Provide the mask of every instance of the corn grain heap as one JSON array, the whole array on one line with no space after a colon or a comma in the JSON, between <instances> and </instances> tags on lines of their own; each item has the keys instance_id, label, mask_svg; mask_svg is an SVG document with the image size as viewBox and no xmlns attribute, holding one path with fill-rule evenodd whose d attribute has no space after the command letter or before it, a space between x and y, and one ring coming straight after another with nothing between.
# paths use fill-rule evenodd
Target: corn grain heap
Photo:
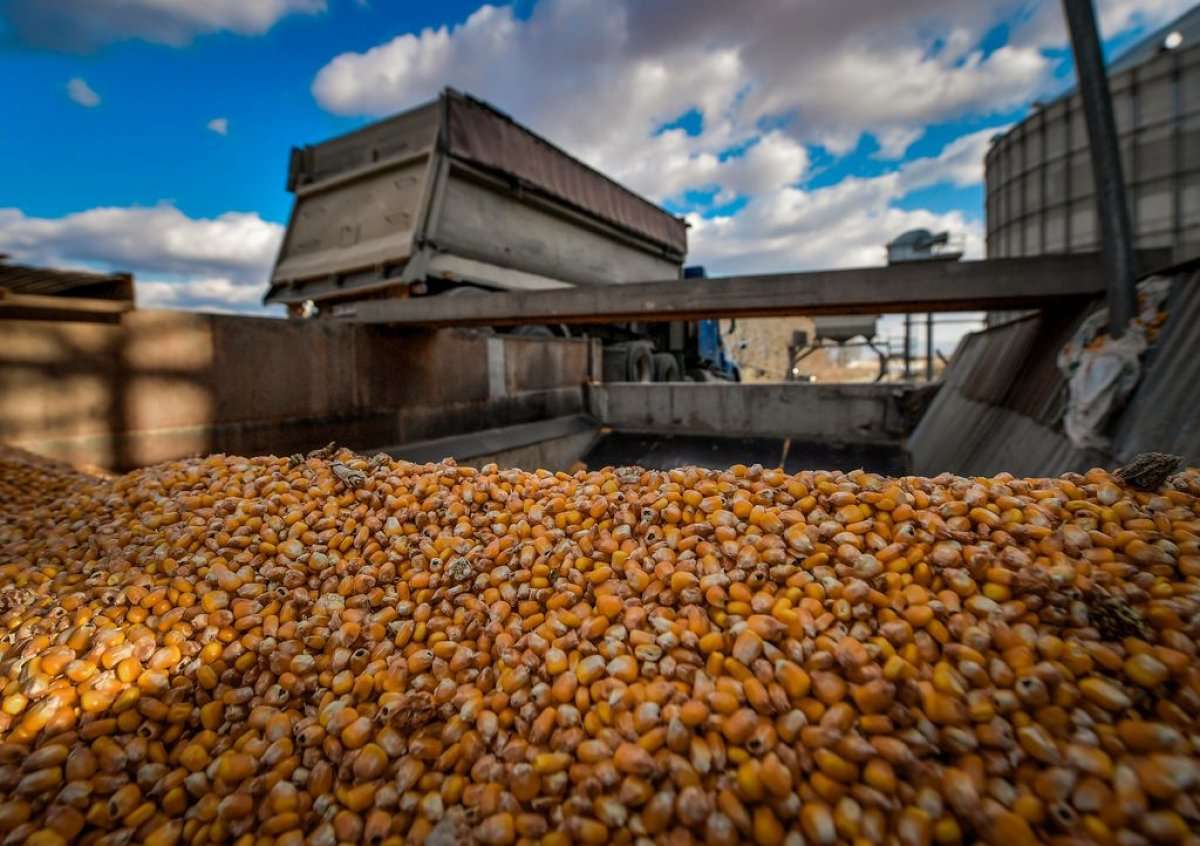
<instances>
[{"instance_id":1,"label":"corn grain heap","mask_svg":"<svg viewBox=\"0 0 1200 846\"><path fill-rule=\"evenodd\" d=\"M8 452L0 455L0 842L199 844L739 842L775 843L1196 843L1200 816L1200 501L1200 475L1183 473L1152 494L1119 486L1105 470L1055 479L885 478L865 473L608 469L570 475L369 460L346 451L249 459L221 456L165 464L102 481Z\"/></svg>"}]
</instances>

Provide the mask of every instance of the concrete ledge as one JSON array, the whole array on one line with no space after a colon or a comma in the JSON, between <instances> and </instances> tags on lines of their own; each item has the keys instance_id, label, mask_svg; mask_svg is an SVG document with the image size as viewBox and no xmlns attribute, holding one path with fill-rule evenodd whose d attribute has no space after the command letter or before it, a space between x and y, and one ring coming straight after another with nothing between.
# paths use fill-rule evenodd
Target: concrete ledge
<instances>
[{"instance_id":1,"label":"concrete ledge","mask_svg":"<svg viewBox=\"0 0 1200 846\"><path fill-rule=\"evenodd\" d=\"M588 410L605 425L626 432L638 432L757 437L775 437L838 444L901 443L916 423L929 389L895 384L713 383L610 383L588 385Z\"/></svg>"},{"instance_id":2,"label":"concrete ledge","mask_svg":"<svg viewBox=\"0 0 1200 846\"><path fill-rule=\"evenodd\" d=\"M598 422L586 415L576 414L532 422L382 448L382 451L394 457L418 463L435 462L448 457L461 461L505 454L519 449L589 434L593 439L600 428ZM581 455L590 443L590 439L576 455Z\"/></svg>"}]
</instances>

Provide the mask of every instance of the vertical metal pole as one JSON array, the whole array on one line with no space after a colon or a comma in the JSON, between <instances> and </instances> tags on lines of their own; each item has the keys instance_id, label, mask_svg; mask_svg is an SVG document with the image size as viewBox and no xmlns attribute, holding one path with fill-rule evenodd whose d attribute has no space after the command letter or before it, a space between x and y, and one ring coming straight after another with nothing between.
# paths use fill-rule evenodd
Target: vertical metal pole
<instances>
[{"instance_id":1,"label":"vertical metal pole","mask_svg":"<svg viewBox=\"0 0 1200 846\"><path fill-rule=\"evenodd\" d=\"M1092 0L1063 0L1063 8L1070 32L1081 97L1085 113L1101 230L1102 247L1107 269L1108 303L1110 316L1109 333L1112 338L1120 337L1135 314L1135 284L1136 270L1132 229L1125 197L1125 186L1113 111Z\"/></svg>"},{"instance_id":2,"label":"vertical metal pole","mask_svg":"<svg viewBox=\"0 0 1200 846\"><path fill-rule=\"evenodd\" d=\"M935 358L934 343L934 313L927 313L926 318L926 381L930 382L934 381L934 362Z\"/></svg>"},{"instance_id":3,"label":"vertical metal pole","mask_svg":"<svg viewBox=\"0 0 1200 846\"><path fill-rule=\"evenodd\" d=\"M905 382L912 381L913 377L912 368L912 347L911 343L912 335L912 315L906 312L904 322L904 339L903 352L904 362L903 377Z\"/></svg>"}]
</instances>

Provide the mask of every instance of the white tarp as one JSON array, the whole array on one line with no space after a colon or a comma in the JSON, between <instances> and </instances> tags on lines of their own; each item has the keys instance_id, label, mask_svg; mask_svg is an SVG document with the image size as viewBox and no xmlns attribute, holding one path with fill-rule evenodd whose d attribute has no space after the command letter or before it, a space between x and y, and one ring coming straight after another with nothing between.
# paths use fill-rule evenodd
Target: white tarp
<instances>
[{"instance_id":1,"label":"white tarp","mask_svg":"<svg viewBox=\"0 0 1200 846\"><path fill-rule=\"evenodd\" d=\"M1120 339L1114 339L1104 334L1109 320L1107 307L1103 307L1089 316L1057 356L1058 367L1068 382L1068 402L1063 421L1064 431L1075 447L1104 449L1109 445L1103 430L1109 419L1121 407L1137 385L1141 374L1141 357L1148 346L1146 329L1155 319L1166 300L1170 287L1170 279L1152 276L1138 285L1139 314Z\"/></svg>"}]
</instances>

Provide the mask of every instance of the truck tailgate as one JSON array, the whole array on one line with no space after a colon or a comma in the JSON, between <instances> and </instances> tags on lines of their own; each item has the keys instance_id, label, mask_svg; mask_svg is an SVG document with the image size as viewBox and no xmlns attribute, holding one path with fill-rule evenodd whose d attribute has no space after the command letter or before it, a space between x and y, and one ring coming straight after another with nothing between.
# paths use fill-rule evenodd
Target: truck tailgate
<instances>
[{"instance_id":1,"label":"truck tailgate","mask_svg":"<svg viewBox=\"0 0 1200 846\"><path fill-rule=\"evenodd\" d=\"M275 284L404 262L411 254L429 155L404 158L394 164L382 163L299 188L292 221L272 278Z\"/></svg>"}]
</instances>

